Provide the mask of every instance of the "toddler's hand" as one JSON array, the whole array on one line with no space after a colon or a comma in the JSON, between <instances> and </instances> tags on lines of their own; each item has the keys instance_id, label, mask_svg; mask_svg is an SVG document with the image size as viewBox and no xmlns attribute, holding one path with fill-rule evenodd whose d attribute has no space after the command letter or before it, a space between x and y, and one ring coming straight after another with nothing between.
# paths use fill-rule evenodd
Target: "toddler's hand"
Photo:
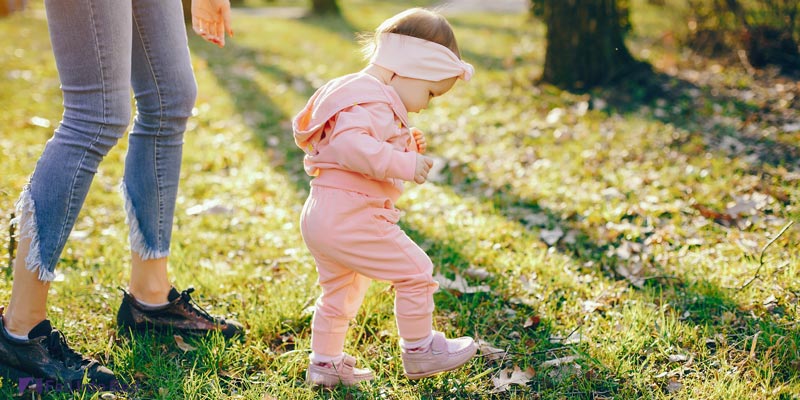
<instances>
[{"instance_id":1,"label":"toddler's hand","mask_svg":"<svg viewBox=\"0 0 800 400\"><path fill-rule=\"evenodd\" d=\"M416 168L414 177L414 181L418 184L421 184L426 182L428 174L430 170L433 165L433 159L429 157L417 153L416 164Z\"/></svg>"},{"instance_id":2,"label":"toddler's hand","mask_svg":"<svg viewBox=\"0 0 800 400\"><path fill-rule=\"evenodd\" d=\"M425 153L427 148L427 144L424 133L420 130L413 127L410 129L415 142L417 147L417 152L421 154Z\"/></svg>"}]
</instances>

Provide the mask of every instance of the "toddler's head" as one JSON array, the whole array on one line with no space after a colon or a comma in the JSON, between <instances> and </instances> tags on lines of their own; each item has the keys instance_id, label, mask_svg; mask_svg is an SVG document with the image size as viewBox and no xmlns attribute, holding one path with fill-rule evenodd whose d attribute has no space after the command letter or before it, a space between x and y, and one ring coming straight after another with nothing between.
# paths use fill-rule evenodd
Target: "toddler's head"
<instances>
[{"instance_id":1,"label":"toddler's head","mask_svg":"<svg viewBox=\"0 0 800 400\"><path fill-rule=\"evenodd\" d=\"M452 28L448 21L439 13L421 8L412 8L387 19L377 28L373 37L366 42L364 52L370 59L370 63L384 68L394 73L389 85L395 88L409 112L417 112L427 107L431 98L444 94L452 88L458 78L469 80L474 71L471 65L461 60L458 45Z\"/></svg>"}]
</instances>

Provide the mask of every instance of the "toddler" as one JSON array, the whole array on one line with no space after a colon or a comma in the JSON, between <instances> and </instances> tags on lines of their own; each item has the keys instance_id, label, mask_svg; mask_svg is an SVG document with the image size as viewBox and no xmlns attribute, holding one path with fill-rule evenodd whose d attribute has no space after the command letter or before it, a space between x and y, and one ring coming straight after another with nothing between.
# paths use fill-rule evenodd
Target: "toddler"
<instances>
[{"instance_id":1,"label":"toddler","mask_svg":"<svg viewBox=\"0 0 800 400\"><path fill-rule=\"evenodd\" d=\"M426 140L420 131L409 127L408 113L424 110L433 98L448 92L459 78L468 81L474 72L472 66L462 61L452 28L445 18L431 10L413 8L388 19L378 27L368 47L369 65L361 71L332 80L316 91L305 107L293 120L294 137L297 145L305 151L304 168L312 178L310 192L301 216L302 236L316 263L322 294L317 301L312 323L311 354L306 378L309 383L323 386L350 385L373 379L372 371L355 367L355 359L343 351L348 322L355 316L372 279L391 282L396 290L395 311L405 375L413 380L461 367L475 355L477 347L472 338L447 339L442 333L432 330L433 294L438 286L432 277L433 265L428 256L398 227L399 212L394 205L403 190L403 181L425 182L434 160L425 156Z\"/></svg>"}]
</instances>

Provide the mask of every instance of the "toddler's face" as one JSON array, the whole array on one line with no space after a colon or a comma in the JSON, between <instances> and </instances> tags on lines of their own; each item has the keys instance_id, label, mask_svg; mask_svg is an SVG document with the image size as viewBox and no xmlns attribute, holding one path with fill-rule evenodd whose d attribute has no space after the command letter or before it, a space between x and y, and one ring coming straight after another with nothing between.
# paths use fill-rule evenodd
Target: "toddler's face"
<instances>
[{"instance_id":1,"label":"toddler's face","mask_svg":"<svg viewBox=\"0 0 800 400\"><path fill-rule=\"evenodd\" d=\"M396 90L408 112L416 113L428 107L430 100L447 92L453 87L458 77L449 78L439 81L431 81L402 77L396 75L389 84Z\"/></svg>"}]
</instances>

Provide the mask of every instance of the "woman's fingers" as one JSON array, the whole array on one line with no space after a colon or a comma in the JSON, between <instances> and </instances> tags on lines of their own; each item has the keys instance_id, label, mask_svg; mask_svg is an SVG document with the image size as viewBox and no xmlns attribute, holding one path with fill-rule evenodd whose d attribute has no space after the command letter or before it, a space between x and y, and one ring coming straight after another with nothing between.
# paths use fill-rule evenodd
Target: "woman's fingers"
<instances>
[{"instance_id":1,"label":"woman's fingers","mask_svg":"<svg viewBox=\"0 0 800 400\"><path fill-rule=\"evenodd\" d=\"M220 46L224 46L224 28L222 23L207 20L199 18L193 18L193 30L205 40L216 44Z\"/></svg>"}]
</instances>

